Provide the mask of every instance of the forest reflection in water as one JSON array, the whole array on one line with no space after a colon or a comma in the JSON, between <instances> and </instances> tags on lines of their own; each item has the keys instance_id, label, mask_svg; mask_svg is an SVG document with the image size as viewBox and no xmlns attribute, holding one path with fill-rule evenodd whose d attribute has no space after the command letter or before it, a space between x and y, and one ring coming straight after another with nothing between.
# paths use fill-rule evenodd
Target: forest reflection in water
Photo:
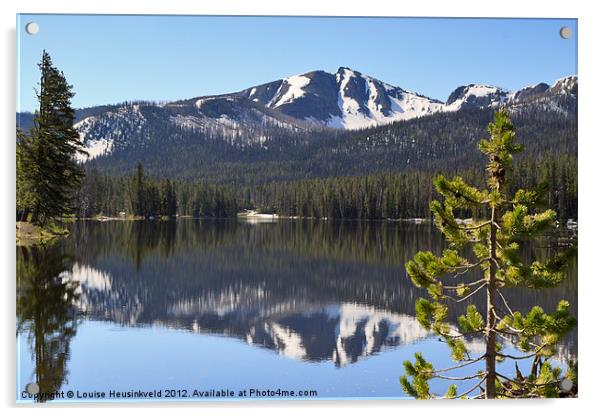
<instances>
[{"instance_id":1,"label":"forest reflection in water","mask_svg":"<svg viewBox=\"0 0 602 416\"><path fill-rule=\"evenodd\" d=\"M71 236L49 247L17 247L18 297L17 301L18 335L27 344L34 364L34 377L25 375L40 385L42 391L58 390L69 378L70 345L77 336L78 325L88 321L108 322L123 327L176 328L199 334L216 334L241 340L250 345L276 351L282 356L308 363L331 362L337 369L387 350L419 342L430 335L418 325L414 315L414 305L417 298L426 294L412 285L405 273L404 264L419 250L442 251L446 244L432 225L379 221L321 221L299 220L257 224L228 220L203 220L181 219L176 221L79 221L71 225ZM537 291L519 290L508 291L508 299L515 309L525 311L536 303L551 311L560 299L567 299L577 313L577 266L574 260L566 281L558 288ZM549 246L544 240L526 244L523 255L541 258L549 255ZM561 348L561 360L577 356L577 334L575 330L568 335ZM450 317L453 321L462 311L462 306L450 305ZM475 299L478 307L484 299Z\"/></svg>"}]
</instances>

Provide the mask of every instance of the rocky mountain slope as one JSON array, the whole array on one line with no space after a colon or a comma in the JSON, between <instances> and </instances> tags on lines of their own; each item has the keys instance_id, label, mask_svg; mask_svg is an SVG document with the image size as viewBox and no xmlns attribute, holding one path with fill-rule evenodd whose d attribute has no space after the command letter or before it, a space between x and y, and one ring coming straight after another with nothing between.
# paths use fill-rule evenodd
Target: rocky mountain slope
<instances>
[{"instance_id":1,"label":"rocky mountain slope","mask_svg":"<svg viewBox=\"0 0 602 416\"><path fill-rule=\"evenodd\" d=\"M128 148L142 149L152 147L158 142L168 140L184 135L194 135L239 146L264 145L276 138L302 132L336 129L351 130L364 129L441 113L450 113L464 110L496 108L503 104L511 108L519 109L526 106L537 106L567 115L567 100L576 102L578 83L577 76L563 78L550 85L541 83L512 92L493 86L472 84L455 88L445 103L386 83L346 67L341 67L335 74L319 70L289 77L233 93L215 96L204 96L161 104L147 102L125 103L120 105L102 106L78 110L76 126L85 142L89 155L81 157L82 161ZM32 115L27 113L17 114L17 124L26 130L32 123Z\"/></svg>"}]
</instances>

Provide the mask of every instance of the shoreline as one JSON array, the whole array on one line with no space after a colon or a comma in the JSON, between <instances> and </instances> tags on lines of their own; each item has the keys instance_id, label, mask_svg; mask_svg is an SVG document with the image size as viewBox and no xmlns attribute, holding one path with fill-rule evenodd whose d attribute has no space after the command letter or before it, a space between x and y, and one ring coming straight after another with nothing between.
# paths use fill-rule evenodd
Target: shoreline
<instances>
[{"instance_id":1,"label":"shoreline","mask_svg":"<svg viewBox=\"0 0 602 416\"><path fill-rule=\"evenodd\" d=\"M15 234L17 246L24 246L43 245L51 242L61 237L65 237L69 235L69 231L66 229L55 230L40 227L28 222L21 221L17 221L16 224Z\"/></svg>"},{"instance_id":2,"label":"shoreline","mask_svg":"<svg viewBox=\"0 0 602 416\"><path fill-rule=\"evenodd\" d=\"M113 221L174 221L180 219L205 220L238 220L261 221L296 220L331 221L363 221L368 222L372 221L377 222L401 222L418 224L425 223L430 223L433 221L428 218L374 218L370 219L360 218L339 218L333 219L326 217L320 217L284 216L276 214L254 213L239 212L236 216L230 217L199 217L188 215L184 215L166 218L166 217L145 218L141 217L114 217L110 216L88 217L78 218L75 220L104 222Z\"/></svg>"}]
</instances>

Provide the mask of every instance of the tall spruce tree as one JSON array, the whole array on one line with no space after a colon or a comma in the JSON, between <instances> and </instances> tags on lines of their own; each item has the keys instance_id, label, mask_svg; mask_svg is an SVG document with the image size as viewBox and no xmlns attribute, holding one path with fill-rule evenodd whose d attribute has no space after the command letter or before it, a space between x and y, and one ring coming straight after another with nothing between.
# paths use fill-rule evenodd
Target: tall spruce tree
<instances>
[{"instance_id":1,"label":"tall spruce tree","mask_svg":"<svg viewBox=\"0 0 602 416\"><path fill-rule=\"evenodd\" d=\"M427 289L431 299L420 298L416 303L417 318L423 326L434 331L451 348L451 358L459 364L438 370L419 353L415 354L415 362L404 361L405 373L400 379L401 387L409 395L422 399L436 397L430 392L429 381L433 379L456 380L474 380L476 384L459 394L455 384L450 385L445 397L451 398L468 397L490 398L507 397L554 397L560 394L561 369L552 366L550 359L556 352L557 343L577 322L570 314L568 302L560 301L555 311L546 314L538 305L525 314L512 310L504 295L505 290L511 288L546 288L558 285L565 277L565 266L574 249L558 251L548 260L528 262L521 257L521 243L554 225L556 214L551 210L540 210L537 192L519 189L512 195L508 193L506 179L514 154L522 150L522 145L515 143L515 132L508 113L503 109L495 114L494 120L488 127L490 139L479 142L479 149L488 159L486 171L488 189L479 190L467 184L459 176L449 180L440 175L433 181L436 189L443 197L443 202L433 201L430 206L438 228L445 236L449 246L439 257L428 251L418 253L406 265L407 273L416 286ZM531 374L523 375L515 361L516 374L505 375L498 372L497 363L506 360L532 359ZM446 303L451 302L467 302L466 314L458 318L457 326L446 322L448 309ZM484 220L476 220L467 225L456 220L454 211L468 209L487 213ZM481 356L471 356L465 342L466 338L484 340L485 351ZM478 293L486 295L486 308L484 317L472 302ZM522 351L519 355L507 354L502 347L502 342L508 342ZM465 371L474 368L469 376L455 377L453 371L461 368ZM466 278L472 270L480 270L479 277L469 282Z\"/></svg>"},{"instance_id":2,"label":"tall spruce tree","mask_svg":"<svg viewBox=\"0 0 602 416\"><path fill-rule=\"evenodd\" d=\"M134 175L131 179L129 192L131 201L132 213L136 216L144 216L147 214L148 208L147 181L145 177L143 168L141 163L137 162Z\"/></svg>"},{"instance_id":3,"label":"tall spruce tree","mask_svg":"<svg viewBox=\"0 0 602 416\"><path fill-rule=\"evenodd\" d=\"M25 213L24 218L31 211L31 221L42 226L55 218L70 214L73 209L72 205L75 193L83 178L83 171L74 157L79 153L85 154L82 142L78 133L74 128L75 112L71 105L71 100L74 94L63 73L53 65L50 55L44 50L39 66L41 73L39 88L37 95L39 106L34 118L34 126L27 135L17 130L17 208Z\"/></svg>"}]
</instances>

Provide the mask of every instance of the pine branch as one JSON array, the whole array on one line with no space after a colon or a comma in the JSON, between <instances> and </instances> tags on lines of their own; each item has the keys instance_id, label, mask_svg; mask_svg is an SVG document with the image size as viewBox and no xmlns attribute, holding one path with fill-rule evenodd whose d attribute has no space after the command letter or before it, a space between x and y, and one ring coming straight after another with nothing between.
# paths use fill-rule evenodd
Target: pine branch
<instances>
[{"instance_id":1,"label":"pine branch","mask_svg":"<svg viewBox=\"0 0 602 416\"><path fill-rule=\"evenodd\" d=\"M480 356L480 357L473 359L468 360L458 365L442 369L436 370L435 369L432 373L434 374L443 373L460 368L462 368L470 365L480 361L484 359L485 355L484 354Z\"/></svg>"},{"instance_id":2,"label":"pine branch","mask_svg":"<svg viewBox=\"0 0 602 416\"><path fill-rule=\"evenodd\" d=\"M469 227L464 227L457 224L456 224L455 228L459 230L464 231L477 230L482 228L486 226L491 224L491 220L490 220L488 221L487 221L478 225ZM448 224L453 227L455 226L452 224Z\"/></svg>"},{"instance_id":3,"label":"pine branch","mask_svg":"<svg viewBox=\"0 0 602 416\"><path fill-rule=\"evenodd\" d=\"M514 341L506 336L502 333L499 331L494 329L493 332L495 332L501 338L505 340L511 344L514 344ZM507 335L511 335L512 337L512 334L505 334Z\"/></svg>"},{"instance_id":4,"label":"pine branch","mask_svg":"<svg viewBox=\"0 0 602 416\"><path fill-rule=\"evenodd\" d=\"M517 356L504 354L500 353L496 353L496 355L505 358L513 359L514 360L518 360L527 359L535 356L539 354L540 351L548 345L549 344L545 343L541 345L532 353L527 355L521 356Z\"/></svg>"},{"instance_id":5,"label":"pine branch","mask_svg":"<svg viewBox=\"0 0 602 416\"><path fill-rule=\"evenodd\" d=\"M489 260L493 261L496 265L498 269L498 270L502 269L502 268L499 263L495 257L491 256L490 258L489 256Z\"/></svg>"},{"instance_id":6,"label":"pine branch","mask_svg":"<svg viewBox=\"0 0 602 416\"><path fill-rule=\"evenodd\" d=\"M484 329L466 332L463 332L453 329L459 334L455 335L441 335L447 338L459 338L466 337L471 335L483 333L484 331Z\"/></svg>"},{"instance_id":7,"label":"pine branch","mask_svg":"<svg viewBox=\"0 0 602 416\"><path fill-rule=\"evenodd\" d=\"M477 285L481 283L486 282L486 280L487 279L483 278L476 281L468 283L452 286L444 286L441 288L448 290L456 290L465 287L471 287Z\"/></svg>"},{"instance_id":8,"label":"pine branch","mask_svg":"<svg viewBox=\"0 0 602 416\"><path fill-rule=\"evenodd\" d=\"M512 338L504 337L504 335L512 337L515 337L519 335L517 333L509 332L502 331L497 329L493 329L493 332L497 333L501 337L509 342L514 343L514 340L510 339Z\"/></svg>"},{"instance_id":9,"label":"pine branch","mask_svg":"<svg viewBox=\"0 0 602 416\"><path fill-rule=\"evenodd\" d=\"M446 376L434 375L433 378L437 378L447 380L457 381L468 380L483 377L483 373L478 373L470 376L460 377L456 377Z\"/></svg>"},{"instance_id":10,"label":"pine branch","mask_svg":"<svg viewBox=\"0 0 602 416\"><path fill-rule=\"evenodd\" d=\"M461 298L456 298L452 296L448 295L442 295L441 298L445 299L449 299L456 303L460 303L463 302L472 296L480 291L483 287L487 286L487 283L483 283L482 285L469 294Z\"/></svg>"},{"instance_id":11,"label":"pine branch","mask_svg":"<svg viewBox=\"0 0 602 416\"><path fill-rule=\"evenodd\" d=\"M551 381L546 383L535 383L525 380L515 380L508 378L508 377L496 372L496 376L497 376L506 380L512 383L519 384L523 384L528 385L532 387L545 387L549 386L556 385L558 384L558 380Z\"/></svg>"},{"instance_id":12,"label":"pine branch","mask_svg":"<svg viewBox=\"0 0 602 416\"><path fill-rule=\"evenodd\" d=\"M450 269L458 270L462 270L463 271L457 273L452 276L451 277L451 278L455 278L465 274L469 271L482 264L488 261L489 259L490 258L485 258L480 260L476 263L474 263L467 265L450 267Z\"/></svg>"},{"instance_id":13,"label":"pine branch","mask_svg":"<svg viewBox=\"0 0 602 416\"><path fill-rule=\"evenodd\" d=\"M455 399L460 398L466 396L481 386L486 379L486 374L481 377L483 377L481 381L470 389L463 393L452 397L449 397L449 399Z\"/></svg>"},{"instance_id":14,"label":"pine branch","mask_svg":"<svg viewBox=\"0 0 602 416\"><path fill-rule=\"evenodd\" d=\"M523 333L524 331L524 329L517 329L506 323L504 323L507 328L511 330L517 334ZM504 320L497 314L495 307L494 308L493 312L496 318L501 322Z\"/></svg>"},{"instance_id":15,"label":"pine branch","mask_svg":"<svg viewBox=\"0 0 602 416\"><path fill-rule=\"evenodd\" d=\"M504 339L510 343L515 344L515 340L513 340L503 335L513 336L514 337L519 336L518 333L510 333L494 329L493 331L499 335L500 337ZM534 348L540 348L540 345L537 344L530 341L527 341L530 346Z\"/></svg>"},{"instance_id":16,"label":"pine branch","mask_svg":"<svg viewBox=\"0 0 602 416\"><path fill-rule=\"evenodd\" d=\"M500 296L505 306L508 310L511 315L514 315L514 312L513 312L505 298L499 288L496 287L496 290L497 292Z\"/></svg>"}]
</instances>

